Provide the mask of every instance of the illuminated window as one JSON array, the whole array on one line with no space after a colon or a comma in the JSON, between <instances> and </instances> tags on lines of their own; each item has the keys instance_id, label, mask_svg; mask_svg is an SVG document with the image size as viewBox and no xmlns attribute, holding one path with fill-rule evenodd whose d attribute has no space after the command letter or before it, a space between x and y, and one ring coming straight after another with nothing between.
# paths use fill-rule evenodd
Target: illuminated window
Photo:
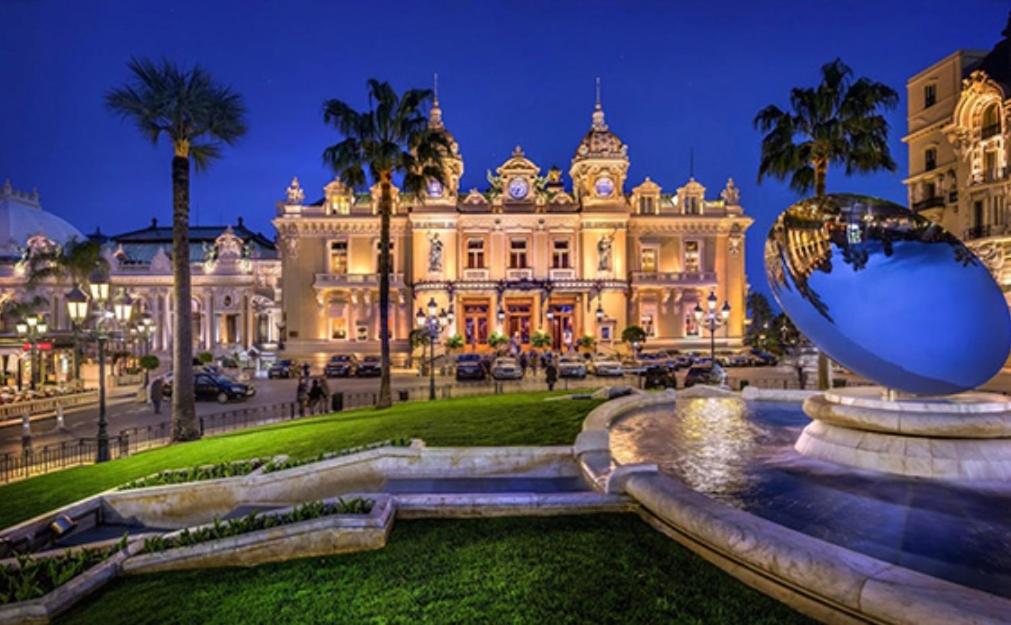
<instances>
[{"instance_id":1,"label":"illuminated window","mask_svg":"<svg viewBox=\"0 0 1011 625\"><path fill-rule=\"evenodd\" d=\"M467 244L467 269L485 269L485 252L483 239L468 239Z\"/></svg>"},{"instance_id":2,"label":"illuminated window","mask_svg":"<svg viewBox=\"0 0 1011 625\"><path fill-rule=\"evenodd\" d=\"M527 268L527 240L523 238L510 239L509 268L514 269L520 269Z\"/></svg>"},{"instance_id":3,"label":"illuminated window","mask_svg":"<svg viewBox=\"0 0 1011 625\"><path fill-rule=\"evenodd\" d=\"M693 313L690 312L685 315L685 337L695 337L699 336L699 327L696 321L695 321Z\"/></svg>"},{"instance_id":4,"label":"illuminated window","mask_svg":"<svg viewBox=\"0 0 1011 625\"><path fill-rule=\"evenodd\" d=\"M350 202L348 196L338 195L330 197L328 205L329 214L333 214L346 215L350 213Z\"/></svg>"},{"instance_id":5,"label":"illuminated window","mask_svg":"<svg viewBox=\"0 0 1011 625\"><path fill-rule=\"evenodd\" d=\"M343 274L347 273L348 267L348 241L333 241L330 245L330 272L336 274Z\"/></svg>"},{"instance_id":6,"label":"illuminated window","mask_svg":"<svg viewBox=\"0 0 1011 625\"><path fill-rule=\"evenodd\" d=\"M932 106L936 103L936 99L937 93L936 84L929 84L924 87L924 108L928 108Z\"/></svg>"},{"instance_id":7,"label":"illuminated window","mask_svg":"<svg viewBox=\"0 0 1011 625\"><path fill-rule=\"evenodd\" d=\"M683 270L686 272L700 272L700 245L698 241L690 240L689 241L685 241Z\"/></svg>"},{"instance_id":8,"label":"illuminated window","mask_svg":"<svg viewBox=\"0 0 1011 625\"><path fill-rule=\"evenodd\" d=\"M641 252L640 268L642 272L652 273L657 271L657 250L654 248L644 248Z\"/></svg>"},{"instance_id":9,"label":"illuminated window","mask_svg":"<svg viewBox=\"0 0 1011 625\"><path fill-rule=\"evenodd\" d=\"M570 268L570 241L566 239L553 240L552 268L559 269Z\"/></svg>"},{"instance_id":10,"label":"illuminated window","mask_svg":"<svg viewBox=\"0 0 1011 625\"><path fill-rule=\"evenodd\" d=\"M342 317L338 318L330 318L331 332L331 339L338 340L347 340L347 319Z\"/></svg>"}]
</instances>

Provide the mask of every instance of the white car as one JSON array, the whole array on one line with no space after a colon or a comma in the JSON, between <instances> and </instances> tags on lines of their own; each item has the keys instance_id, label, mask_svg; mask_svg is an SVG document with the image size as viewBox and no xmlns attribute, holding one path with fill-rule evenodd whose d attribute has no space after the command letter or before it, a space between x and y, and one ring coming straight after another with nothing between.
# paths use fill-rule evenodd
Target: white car
<instances>
[{"instance_id":1,"label":"white car","mask_svg":"<svg viewBox=\"0 0 1011 625\"><path fill-rule=\"evenodd\" d=\"M523 378L523 372L515 358L505 357L499 357L494 362L491 371L492 377L497 380L518 380Z\"/></svg>"},{"instance_id":2,"label":"white car","mask_svg":"<svg viewBox=\"0 0 1011 625\"><path fill-rule=\"evenodd\" d=\"M624 369L619 359L615 356L604 354L596 354L592 361L593 374L599 377L621 377L624 373Z\"/></svg>"},{"instance_id":3,"label":"white car","mask_svg":"<svg viewBox=\"0 0 1011 625\"><path fill-rule=\"evenodd\" d=\"M576 378L580 379L585 378L587 374L587 370L584 359L578 356L564 356L559 360L558 371L559 378Z\"/></svg>"}]
</instances>

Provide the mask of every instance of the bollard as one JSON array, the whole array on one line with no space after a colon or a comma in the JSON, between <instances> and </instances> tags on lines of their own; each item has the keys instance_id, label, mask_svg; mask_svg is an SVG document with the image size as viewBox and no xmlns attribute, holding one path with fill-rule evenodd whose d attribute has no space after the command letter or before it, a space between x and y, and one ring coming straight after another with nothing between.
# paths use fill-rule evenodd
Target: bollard
<instances>
[{"instance_id":1,"label":"bollard","mask_svg":"<svg viewBox=\"0 0 1011 625\"><path fill-rule=\"evenodd\" d=\"M23 451L30 455L32 444L32 440L30 420L30 415L25 413L22 417L22 425L21 442Z\"/></svg>"},{"instance_id":2,"label":"bollard","mask_svg":"<svg viewBox=\"0 0 1011 625\"><path fill-rule=\"evenodd\" d=\"M65 426L64 414L62 402L57 401L56 406L57 429L62 430L66 429Z\"/></svg>"},{"instance_id":3,"label":"bollard","mask_svg":"<svg viewBox=\"0 0 1011 625\"><path fill-rule=\"evenodd\" d=\"M204 418L200 416L199 421L200 433L201 437L203 437L205 430L205 425Z\"/></svg>"}]
</instances>

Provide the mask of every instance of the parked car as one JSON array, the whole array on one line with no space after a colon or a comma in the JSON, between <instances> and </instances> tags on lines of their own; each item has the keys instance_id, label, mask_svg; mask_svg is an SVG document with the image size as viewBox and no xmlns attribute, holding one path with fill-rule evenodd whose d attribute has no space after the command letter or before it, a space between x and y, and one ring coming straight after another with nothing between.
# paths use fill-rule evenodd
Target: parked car
<instances>
[{"instance_id":1,"label":"parked car","mask_svg":"<svg viewBox=\"0 0 1011 625\"><path fill-rule=\"evenodd\" d=\"M650 389L676 388L677 384L675 373L670 369L663 365L652 365L643 374L644 380L643 384L644 388Z\"/></svg>"},{"instance_id":2,"label":"parked car","mask_svg":"<svg viewBox=\"0 0 1011 625\"><path fill-rule=\"evenodd\" d=\"M523 372L515 358L507 357L500 357L495 360L491 370L492 377L497 380L520 380L523 376Z\"/></svg>"},{"instance_id":3,"label":"parked car","mask_svg":"<svg viewBox=\"0 0 1011 625\"><path fill-rule=\"evenodd\" d=\"M719 386L725 384L726 375L724 369L718 364L708 366L703 366L697 365L689 369L684 381L684 389L697 384Z\"/></svg>"},{"instance_id":4,"label":"parked car","mask_svg":"<svg viewBox=\"0 0 1011 625\"><path fill-rule=\"evenodd\" d=\"M297 367L293 361L285 359L286 360L278 360L269 367L268 372L268 379L281 378L288 378L297 377Z\"/></svg>"},{"instance_id":5,"label":"parked car","mask_svg":"<svg viewBox=\"0 0 1011 625\"><path fill-rule=\"evenodd\" d=\"M694 357L688 354L679 354L674 357L674 366L675 370L686 369L691 367L694 361Z\"/></svg>"},{"instance_id":6,"label":"parked car","mask_svg":"<svg viewBox=\"0 0 1011 625\"><path fill-rule=\"evenodd\" d=\"M733 367L745 367L754 366L754 360L750 353L744 352L737 353L726 356L726 366Z\"/></svg>"},{"instance_id":7,"label":"parked car","mask_svg":"<svg viewBox=\"0 0 1011 625\"><path fill-rule=\"evenodd\" d=\"M484 380L486 377L486 369L481 354L470 353L456 356L456 371L455 376L457 381L470 380Z\"/></svg>"},{"instance_id":8,"label":"parked car","mask_svg":"<svg viewBox=\"0 0 1011 625\"><path fill-rule=\"evenodd\" d=\"M597 353L593 358L591 364L592 370L595 376L602 377L621 377L624 373L624 369L620 361L616 356L601 353Z\"/></svg>"},{"instance_id":9,"label":"parked car","mask_svg":"<svg viewBox=\"0 0 1011 625\"><path fill-rule=\"evenodd\" d=\"M365 356L357 365L355 373L356 377L377 377L381 376L382 370L381 357L374 355Z\"/></svg>"},{"instance_id":10,"label":"parked car","mask_svg":"<svg viewBox=\"0 0 1011 625\"><path fill-rule=\"evenodd\" d=\"M354 375L357 364L357 359L352 355L333 355L324 367L324 375L329 378L342 377L348 377Z\"/></svg>"},{"instance_id":11,"label":"parked car","mask_svg":"<svg viewBox=\"0 0 1011 625\"><path fill-rule=\"evenodd\" d=\"M755 348L749 351L755 366L774 366L779 362L776 356L764 350Z\"/></svg>"},{"instance_id":12,"label":"parked car","mask_svg":"<svg viewBox=\"0 0 1011 625\"><path fill-rule=\"evenodd\" d=\"M196 374L194 380L194 391L196 400L215 400L222 404L232 400L243 400L255 395L255 387L231 379L225 376L201 372Z\"/></svg>"},{"instance_id":13,"label":"parked car","mask_svg":"<svg viewBox=\"0 0 1011 625\"><path fill-rule=\"evenodd\" d=\"M564 356L560 358L558 369L559 378L565 378L584 379L587 374L587 370L585 360L578 356Z\"/></svg>"}]
</instances>

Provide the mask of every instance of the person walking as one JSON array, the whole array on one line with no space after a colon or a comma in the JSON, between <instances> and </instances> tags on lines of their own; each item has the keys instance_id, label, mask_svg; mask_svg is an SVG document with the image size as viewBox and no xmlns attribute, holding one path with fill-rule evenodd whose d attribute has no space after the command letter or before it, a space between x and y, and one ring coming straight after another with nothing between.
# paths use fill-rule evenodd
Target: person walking
<instances>
[{"instance_id":1,"label":"person walking","mask_svg":"<svg viewBox=\"0 0 1011 625\"><path fill-rule=\"evenodd\" d=\"M523 376L525 377L529 362L528 360L528 356L526 352L521 352L519 358L519 362Z\"/></svg>"},{"instance_id":2,"label":"person walking","mask_svg":"<svg viewBox=\"0 0 1011 625\"><path fill-rule=\"evenodd\" d=\"M153 404L154 414L160 414L160 409L163 398L164 388L163 380L159 377L157 377L151 382L149 391L150 391L152 406Z\"/></svg>"},{"instance_id":3,"label":"person walking","mask_svg":"<svg viewBox=\"0 0 1011 625\"><path fill-rule=\"evenodd\" d=\"M302 369L303 377L308 378L309 378L311 371L311 370L310 366L308 362L303 362Z\"/></svg>"},{"instance_id":4,"label":"person walking","mask_svg":"<svg viewBox=\"0 0 1011 625\"><path fill-rule=\"evenodd\" d=\"M557 370L553 361L549 361L545 368L545 377L548 388L549 391L553 391L555 384L557 381Z\"/></svg>"},{"instance_id":5,"label":"person walking","mask_svg":"<svg viewBox=\"0 0 1011 625\"><path fill-rule=\"evenodd\" d=\"M319 380L315 379L312 382L309 392L310 411L315 414L321 412L322 405L322 401L324 394L322 387L320 385Z\"/></svg>"},{"instance_id":6,"label":"person walking","mask_svg":"<svg viewBox=\"0 0 1011 625\"><path fill-rule=\"evenodd\" d=\"M299 407L299 415L304 417L308 401L308 387L306 379L304 377L299 379L298 385L296 391L296 400Z\"/></svg>"},{"instance_id":7,"label":"person walking","mask_svg":"<svg viewBox=\"0 0 1011 625\"><path fill-rule=\"evenodd\" d=\"M530 351L529 361L529 365L531 368L532 373L535 377L537 375L538 367L540 356L539 352L535 349Z\"/></svg>"}]
</instances>

